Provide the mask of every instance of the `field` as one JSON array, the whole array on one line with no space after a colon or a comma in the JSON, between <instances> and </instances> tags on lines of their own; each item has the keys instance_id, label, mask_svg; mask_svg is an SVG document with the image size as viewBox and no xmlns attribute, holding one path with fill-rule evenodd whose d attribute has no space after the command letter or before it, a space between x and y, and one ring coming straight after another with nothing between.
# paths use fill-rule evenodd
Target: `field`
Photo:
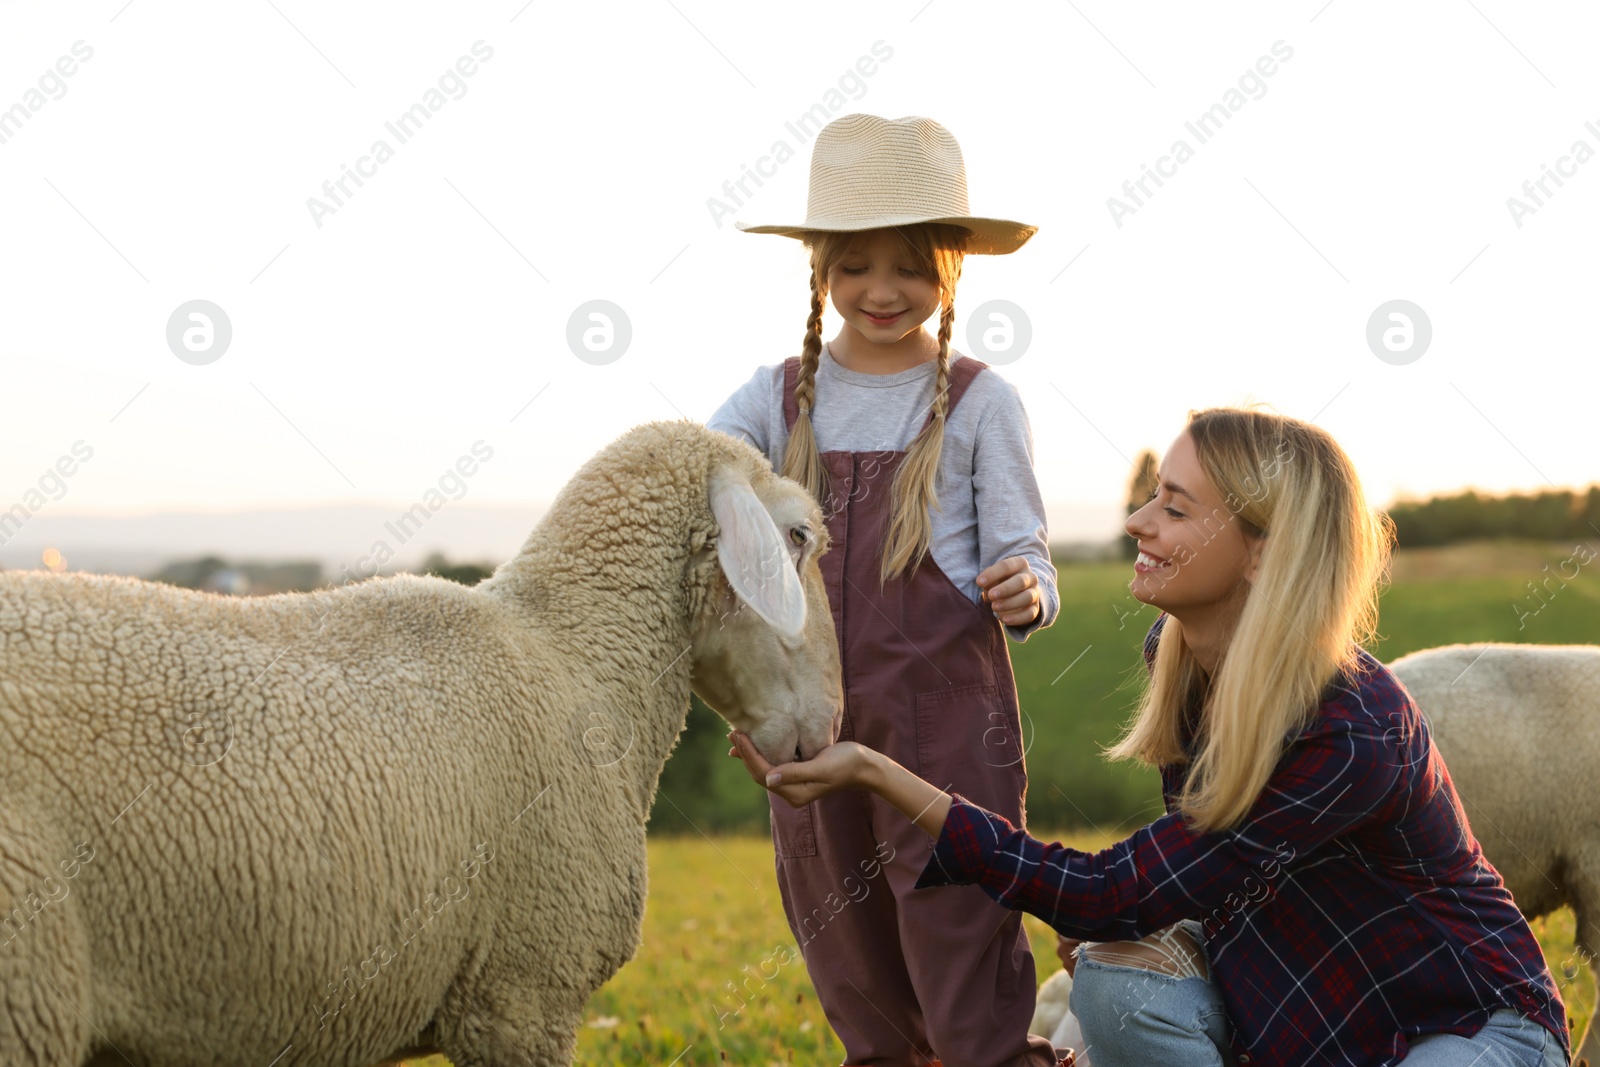
<instances>
[{"instance_id":1,"label":"field","mask_svg":"<svg viewBox=\"0 0 1600 1067\"><path fill-rule=\"evenodd\" d=\"M843 1052L826 1025L783 919L773 878L771 845L764 834L709 831L718 818L703 801L714 797L719 815L762 812L761 797L734 761L713 762L714 738L690 736L670 763L662 787L680 833L653 835L644 941L635 960L591 999L579 1043L580 1064L837 1064ZM1059 579L1064 609L1057 624L1012 650L1022 705L1030 775L1029 808L1032 827L1065 827L1057 836L1081 848L1103 848L1160 811L1154 772L1105 764L1097 754L1119 732L1136 692L1140 642L1155 613L1127 597L1125 564L1063 566ZM1570 545L1504 543L1454 546L1401 553L1383 603L1381 635L1373 651L1386 661L1418 648L1464 641L1492 640L1538 643L1600 643L1600 582L1586 572L1559 587L1553 580L1534 597L1530 583L1539 583L1573 552ZM1594 1000L1590 975L1572 955L1573 915L1566 909L1534 924L1579 1034ZM1030 917L1027 922L1042 977L1055 968L1052 933ZM717 730L715 723L691 719L691 734ZM446 1067L437 1059L412 1061L414 1067Z\"/></svg>"}]
</instances>

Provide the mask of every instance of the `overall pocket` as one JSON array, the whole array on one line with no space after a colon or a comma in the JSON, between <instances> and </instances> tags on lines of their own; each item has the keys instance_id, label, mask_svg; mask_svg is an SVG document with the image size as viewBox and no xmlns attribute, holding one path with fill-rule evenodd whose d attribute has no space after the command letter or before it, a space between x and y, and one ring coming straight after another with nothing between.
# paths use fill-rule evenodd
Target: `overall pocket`
<instances>
[{"instance_id":1,"label":"overall pocket","mask_svg":"<svg viewBox=\"0 0 1600 1067\"><path fill-rule=\"evenodd\" d=\"M786 801L769 793L769 808L775 851L778 859L791 859L817 856L817 842L814 824L814 803L809 803L799 808L791 807Z\"/></svg>"},{"instance_id":2,"label":"overall pocket","mask_svg":"<svg viewBox=\"0 0 1600 1067\"><path fill-rule=\"evenodd\" d=\"M1022 796L1026 781L1017 714L1001 700L996 684L977 684L919 693L915 696L918 774L942 790L960 792L970 800L1020 825Z\"/></svg>"}]
</instances>

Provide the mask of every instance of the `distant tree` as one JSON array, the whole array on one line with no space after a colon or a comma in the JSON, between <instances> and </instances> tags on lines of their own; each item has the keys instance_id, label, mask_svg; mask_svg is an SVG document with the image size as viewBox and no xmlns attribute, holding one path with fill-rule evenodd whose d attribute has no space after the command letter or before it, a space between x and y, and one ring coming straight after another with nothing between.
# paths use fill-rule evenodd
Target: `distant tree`
<instances>
[{"instance_id":1,"label":"distant tree","mask_svg":"<svg viewBox=\"0 0 1600 1067\"><path fill-rule=\"evenodd\" d=\"M160 570L148 576L150 580L192 589L200 589L217 572L229 566L225 560L217 556L206 556L197 559L173 561L163 566Z\"/></svg>"},{"instance_id":2,"label":"distant tree","mask_svg":"<svg viewBox=\"0 0 1600 1067\"><path fill-rule=\"evenodd\" d=\"M209 555L195 559L172 561L148 577L152 580L187 588L234 593L248 593L258 595L315 589L322 584L322 565L315 561L301 561L232 563L219 556Z\"/></svg>"},{"instance_id":3,"label":"distant tree","mask_svg":"<svg viewBox=\"0 0 1600 1067\"><path fill-rule=\"evenodd\" d=\"M271 593L314 590L323 584L323 568L320 562L313 560L267 563L245 563L241 568L249 578L252 592Z\"/></svg>"},{"instance_id":4,"label":"distant tree","mask_svg":"<svg viewBox=\"0 0 1600 1067\"><path fill-rule=\"evenodd\" d=\"M450 564L442 552L434 552L423 561L423 573L441 577L464 585L473 586L493 573L494 567L481 564L470 563Z\"/></svg>"},{"instance_id":5,"label":"distant tree","mask_svg":"<svg viewBox=\"0 0 1600 1067\"><path fill-rule=\"evenodd\" d=\"M1548 541L1585 541L1600 538L1600 484L1580 494L1569 490L1546 491L1535 494L1483 495L1471 490L1457 494L1397 502L1387 510L1395 525L1397 544L1402 547L1427 547L1478 539L1505 538Z\"/></svg>"},{"instance_id":6,"label":"distant tree","mask_svg":"<svg viewBox=\"0 0 1600 1067\"><path fill-rule=\"evenodd\" d=\"M1578 536L1585 539L1591 536L1600 536L1600 484L1590 487L1584 499L1581 513L1578 518Z\"/></svg>"},{"instance_id":7,"label":"distant tree","mask_svg":"<svg viewBox=\"0 0 1600 1067\"><path fill-rule=\"evenodd\" d=\"M1154 494L1158 486L1158 473L1159 459L1153 451L1146 449L1139 454L1134 466L1134 472L1129 483L1125 514L1130 516L1144 506ZM1122 558L1130 560L1137 556L1137 543L1133 538L1124 536L1120 542Z\"/></svg>"},{"instance_id":8,"label":"distant tree","mask_svg":"<svg viewBox=\"0 0 1600 1067\"><path fill-rule=\"evenodd\" d=\"M695 696L691 700L686 726L663 769L646 829L652 834L696 834L709 830L718 831L767 832L769 828L767 793L751 784L743 765L727 757L729 724Z\"/></svg>"}]
</instances>

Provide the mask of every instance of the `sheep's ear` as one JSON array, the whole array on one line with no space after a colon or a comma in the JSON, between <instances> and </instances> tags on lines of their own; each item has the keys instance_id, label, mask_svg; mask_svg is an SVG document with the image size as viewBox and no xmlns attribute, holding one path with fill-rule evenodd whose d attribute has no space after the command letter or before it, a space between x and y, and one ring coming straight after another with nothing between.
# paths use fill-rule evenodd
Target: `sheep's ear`
<instances>
[{"instance_id":1,"label":"sheep's ear","mask_svg":"<svg viewBox=\"0 0 1600 1067\"><path fill-rule=\"evenodd\" d=\"M785 636L798 637L806 623L806 601L797 570L778 527L743 475L723 466L714 472L710 481L710 507L720 528L717 549L720 566L736 595L770 625Z\"/></svg>"}]
</instances>

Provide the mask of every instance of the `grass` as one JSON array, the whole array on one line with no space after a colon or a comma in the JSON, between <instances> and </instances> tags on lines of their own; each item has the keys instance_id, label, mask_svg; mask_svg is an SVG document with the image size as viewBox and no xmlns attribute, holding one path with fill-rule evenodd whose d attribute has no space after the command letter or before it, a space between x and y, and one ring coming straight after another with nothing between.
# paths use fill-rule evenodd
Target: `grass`
<instances>
[{"instance_id":1,"label":"grass","mask_svg":"<svg viewBox=\"0 0 1600 1067\"><path fill-rule=\"evenodd\" d=\"M766 835L702 836L690 831L683 837L654 836L650 846L650 894L639 955L591 999L579 1037L577 1062L586 1065L685 1064L839 1064L843 1050L828 1028L783 918L772 871L772 848ZM1081 848L1102 848L1160 812L1155 772L1105 763L1097 754L1122 728L1137 691L1140 643L1155 613L1128 597L1126 564L1063 566L1058 584L1064 609L1056 625L1011 648L1029 747L1031 825L1069 827L1059 838ZM1573 552L1569 544L1489 543L1402 552L1382 604L1382 631L1373 651L1386 662L1415 649L1458 642L1600 643L1600 581L1586 570L1563 585L1547 584L1535 599L1529 583L1539 583ZM1591 976L1573 952L1573 913L1567 908L1532 923L1568 1007L1575 1033L1581 1034L1595 997ZM663 780L663 791L698 779L700 793L746 805L753 797L739 767L710 760L710 747L684 744ZM1041 978L1055 969L1054 936L1040 921L1025 917ZM443 1058L412 1061L413 1067L447 1067ZM718 728L692 720L691 731Z\"/></svg>"}]
</instances>

